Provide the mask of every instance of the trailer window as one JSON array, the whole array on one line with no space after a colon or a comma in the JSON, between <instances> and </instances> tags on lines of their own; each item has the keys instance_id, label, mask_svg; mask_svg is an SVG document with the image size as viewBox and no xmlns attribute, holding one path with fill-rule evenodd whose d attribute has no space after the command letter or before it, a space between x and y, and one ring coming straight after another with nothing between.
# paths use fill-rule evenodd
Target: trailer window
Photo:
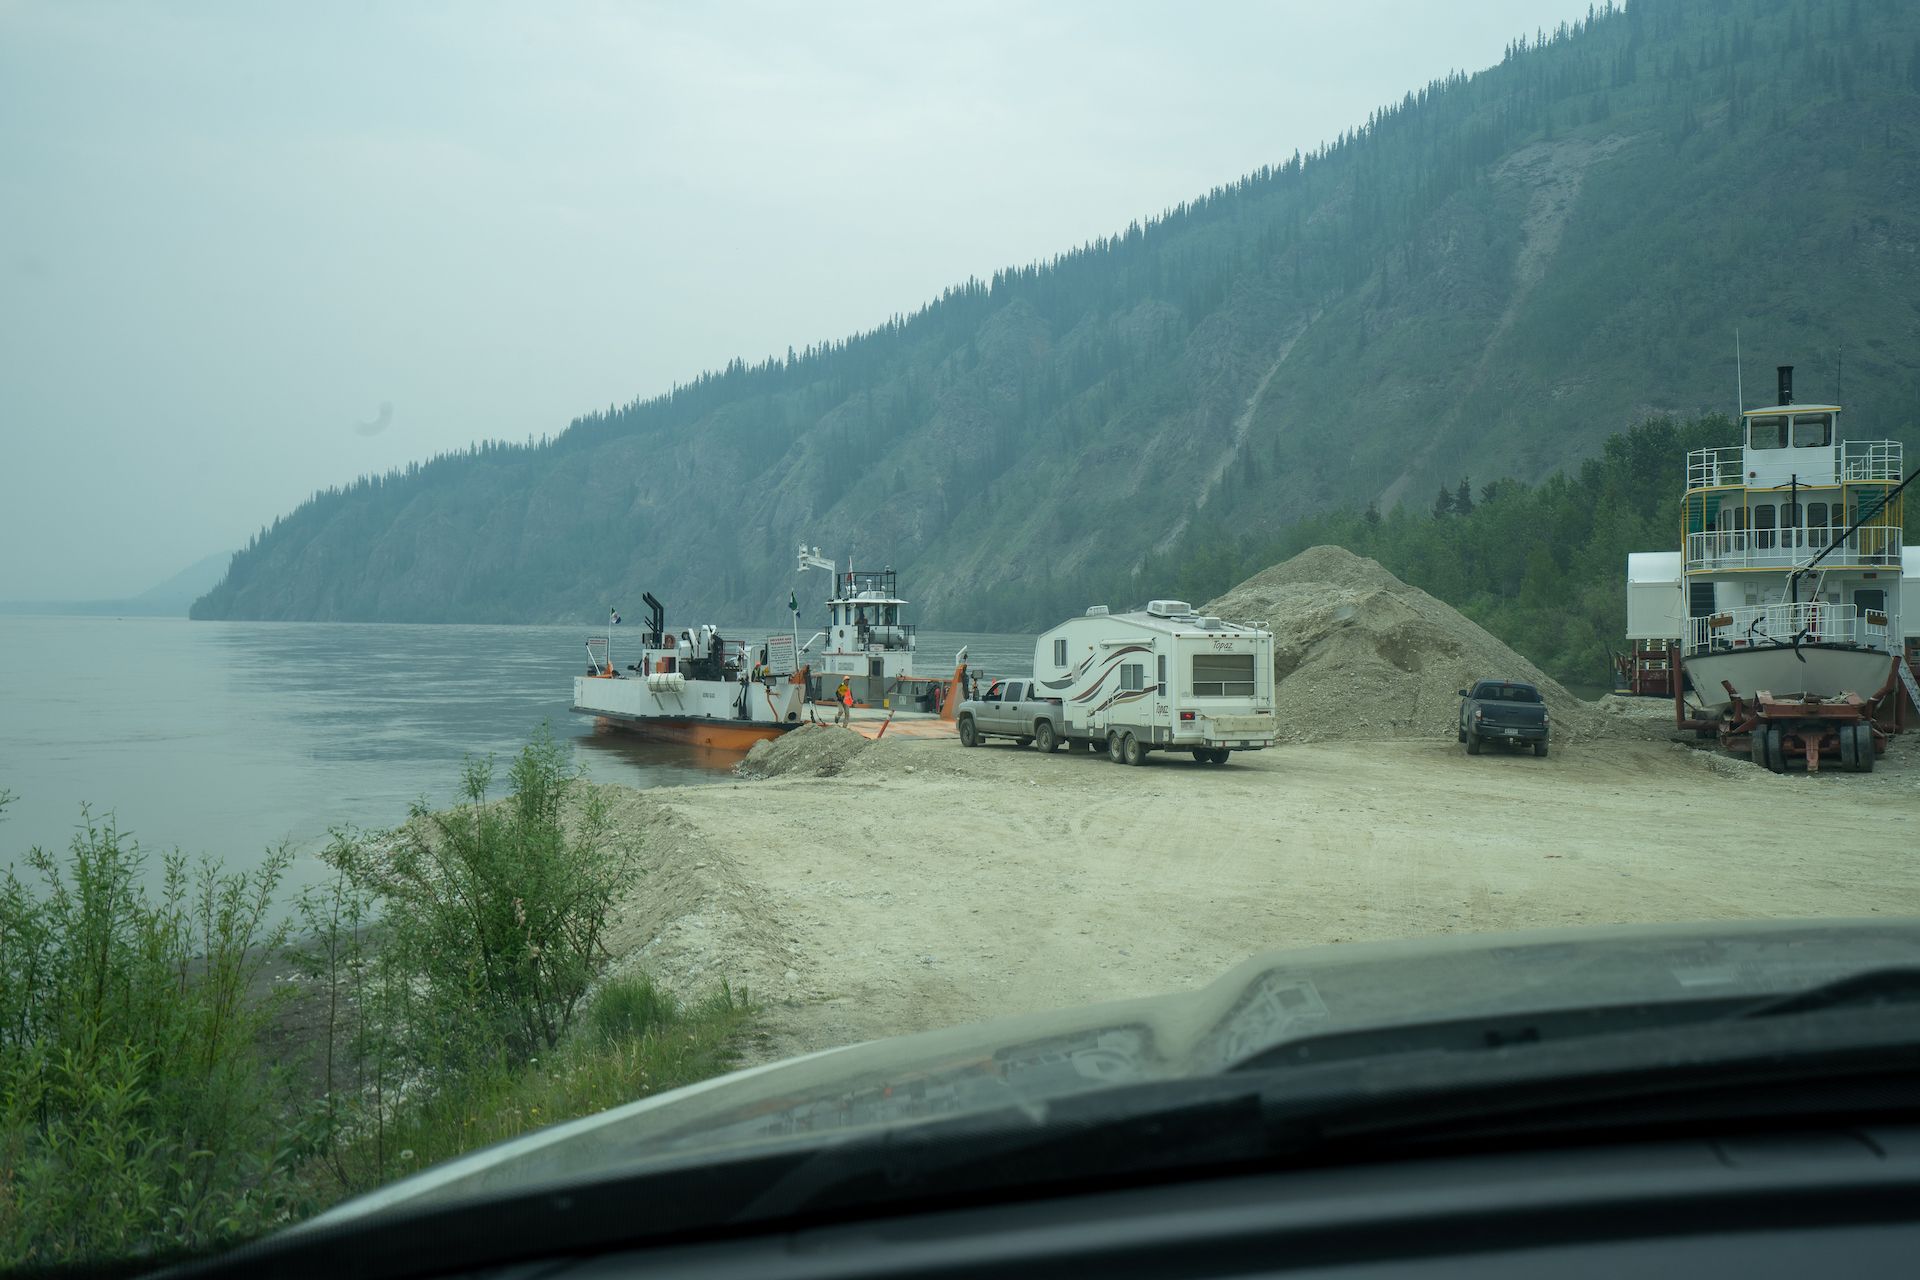
<instances>
[{"instance_id":1,"label":"trailer window","mask_svg":"<svg viewBox=\"0 0 1920 1280\"><path fill-rule=\"evenodd\" d=\"M1193 690L1194 696L1252 696L1254 692L1254 654L1195 654L1192 669Z\"/></svg>"},{"instance_id":2,"label":"trailer window","mask_svg":"<svg viewBox=\"0 0 1920 1280\"><path fill-rule=\"evenodd\" d=\"M1067 656L1067 640L1063 637L1053 640L1053 662L1056 667L1064 668L1068 665Z\"/></svg>"},{"instance_id":3,"label":"trailer window","mask_svg":"<svg viewBox=\"0 0 1920 1280\"><path fill-rule=\"evenodd\" d=\"M1144 685L1144 663L1128 663L1121 666L1120 670L1121 682L1120 687L1123 692L1132 692L1142 690Z\"/></svg>"},{"instance_id":4,"label":"trailer window","mask_svg":"<svg viewBox=\"0 0 1920 1280\"><path fill-rule=\"evenodd\" d=\"M1166 693L1168 658L1164 655L1159 655L1157 659L1157 695L1164 697Z\"/></svg>"}]
</instances>

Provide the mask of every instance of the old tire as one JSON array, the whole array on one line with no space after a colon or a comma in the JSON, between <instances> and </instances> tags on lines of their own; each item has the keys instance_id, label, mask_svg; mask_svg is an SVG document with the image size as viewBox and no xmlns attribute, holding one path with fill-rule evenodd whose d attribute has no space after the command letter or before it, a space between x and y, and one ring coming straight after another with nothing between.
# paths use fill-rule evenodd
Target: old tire
<instances>
[{"instance_id":1,"label":"old tire","mask_svg":"<svg viewBox=\"0 0 1920 1280\"><path fill-rule=\"evenodd\" d=\"M1837 727L1838 751L1842 771L1851 772L1859 772L1861 767L1857 752L1858 739L1855 725L1851 723L1842 723Z\"/></svg>"},{"instance_id":2,"label":"old tire","mask_svg":"<svg viewBox=\"0 0 1920 1280\"><path fill-rule=\"evenodd\" d=\"M1060 746L1053 725L1048 721L1041 721L1036 724L1033 742L1041 753L1052 753Z\"/></svg>"},{"instance_id":3,"label":"old tire","mask_svg":"<svg viewBox=\"0 0 1920 1280\"><path fill-rule=\"evenodd\" d=\"M958 732L961 745L967 748L977 747L981 740L971 716L962 716L959 721Z\"/></svg>"},{"instance_id":4,"label":"old tire","mask_svg":"<svg viewBox=\"0 0 1920 1280\"><path fill-rule=\"evenodd\" d=\"M1873 772L1875 765L1875 745L1872 727L1867 722L1860 722L1856 727L1856 751L1859 772Z\"/></svg>"},{"instance_id":5,"label":"old tire","mask_svg":"<svg viewBox=\"0 0 1920 1280\"><path fill-rule=\"evenodd\" d=\"M1014 739L1016 747L1024 748L1028 746L1033 742L1033 738L1029 736L1019 736Z\"/></svg>"},{"instance_id":6,"label":"old tire","mask_svg":"<svg viewBox=\"0 0 1920 1280\"><path fill-rule=\"evenodd\" d=\"M1109 759L1116 764L1123 763L1122 739L1119 733L1110 732L1107 741L1107 750Z\"/></svg>"},{"instance_id":7,"label":"old tire","mask_svg":"<svg viewBox=\"0 0 1920 1280\"><path fill-rule=\"evenodd\" d=\"M1121 745L1122 762L1130 766L1138 766L1144 763L1146 751L1139 739L1130 732L1124 735Z\"/></svg>"},{"instance_id":8,"label":"old tire","mask_svg":"<svg viewBox=\"0 0 1920 1280\"><path fill-rule=\"evenodd\" d=\"M1781 726L1771 725L1765 729L1765 749L1767 766L1771 771L1784 774L1787 769L1784 753L1783 740L1784 735Z\"/></svg>"},{"instance_id":9,"label":"old tire","mask_svg":"<svg viewBox=\"0 0 1920 1280\"><path fill-rule=\"evenodd\" d=\"M1549 745L1547 741L1544 740L1533 743L1533 753L1535 757L1544 757L1548 755L1549 749Z\"/></svg>"},{"instance_id":10,"label":"old tire","mask_svg":"<svg viewBox=\"0 0 1920 1280\"><path fill-rule=\"evenodd\" d=\"M1231 750L1227 748L1215 748L1212 753L1211 763L1218 765L1223 765L1227 763L1231 755Z\"/></svg>"},{"instance_id":11,"label":"old tire","mask_svg":"<svg viewBox=\"0 0 1920 1280\"><path fill-rule=\"evenodd\" d=\"M1469 730L1464 736L1466 753L1473 756L1481 755L1483 744L1477 732Z\"/></svg>"},{"instance_id":12,"label":"old tire","mask_svg":"<svg viewBox=\"0 0 1920 1280\"><path fill-rule=\"evenodd\" d=\"M1749 748L1750 758L1753 764L1762 768L1768 768L1765 745L1765 735L1762 728L1756 727L1749 736Z\"/></svg>"}]
</instances>

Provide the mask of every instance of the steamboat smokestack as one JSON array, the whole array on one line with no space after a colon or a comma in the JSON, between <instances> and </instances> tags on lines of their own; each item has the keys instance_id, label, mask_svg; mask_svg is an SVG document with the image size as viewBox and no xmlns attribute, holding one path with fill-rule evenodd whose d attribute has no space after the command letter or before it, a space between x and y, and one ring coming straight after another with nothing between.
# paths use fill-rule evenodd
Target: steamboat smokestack
<instances>
[{"instance_id":1,"label":"steamboat smokestack","mask_svg":"<svg viewBox=\"0 0 1920 1280\"><path fill-rule=\"evenodd\" d=\"M1782 406L1792 405L1793 401L1793 366L1778 366L1778 404Z\"/></svg>"}]
</instances>

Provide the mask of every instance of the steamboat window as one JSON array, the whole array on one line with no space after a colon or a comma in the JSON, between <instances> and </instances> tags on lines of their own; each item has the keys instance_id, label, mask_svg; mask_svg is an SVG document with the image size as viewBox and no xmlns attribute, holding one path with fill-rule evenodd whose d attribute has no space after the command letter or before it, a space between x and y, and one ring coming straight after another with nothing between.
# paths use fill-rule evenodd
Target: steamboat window
<instances>
[{"instance_id":1,"label":"steamboat window","mask_svg":"<svg viewBox=\"0 0 1920 1280\"><path fill-rule=\"evenodd\" d=\"M1750 420L1750 432L1749 447L1758 450L1783 448L1787 446L1789 434L1789 420L1785 415L1757 417Z\"/></svg>"},{"instance_id":2,"label":"steamboat window","mask_svg":"<svg viewBox=\"0 0 1920 1280\"><path fill-rule=\"evenodd\" d=\"M1831 441L1831 414L1801 414L1794 416L1792 430L1792 443L1795 448L1827 446Z\"/></svg>"},{"instance_id":3,"label":"steamboat window","mask_svg":"<svg viewBox=\"0 0 1920 1280\"><path fill-rule=\"evenodd\" d=\"M1127 663L1120 667L1120 687L1123 692L1133 692L1142 690L1144 686L1144 672L1145 668L1143 663Z\"/></svg>"},{"instance_id":4,"label":"steamboat window","mask_svg":"<svg viewBox=\"0 0 1920 1280\"><path fill-rule=\"evenodd\" d=\"M1782 546L1791 547L1799 545L1802 518L1800 505L1793 503L1781 504L1780 525Z\"/></svg>"},{"instance_id":5,"label":"steamboat window","mask_svg":"<svg viewBox=\"0 0 1920 1280\"><path fill-rule=\"evenodd\" d=\"M1758 504L1753 509L1753 520L1755 532L1755 544L1758 549L1770 549L1774 547L1775 508L1773 504Z\"/></svg>"},{"instance_id":6,"label":"steamboat window","mask_svg":"<svg viewBox=\"0 0 1920 1280\"><path fill-rule=\"evenodd\" d=\"M1067 658L1067 641L1064 637L1055 639L1053 643L1053 662L1056 667L1064 668L1068 665Z\"/></svg>"},{"instance_id":7,"label":"steamboat window","mask_svg":"<svg viewBox=\"0 0 1920 1280\"><path fill-rule=\"evenodd\" d=\"M1193 690L1194 696L1252 696L1254 692L1254 654L1195 654L1192 669Z\"/></svg>"},{"instance_id":8,"label":"steamboat window","mask_svg":"<svg viewBox=\"0 0 1920 1280\"><path fill-rule=\"evenodd\" d=\"M1854 593L1855 608L1863 614L1868 611L1884 613L1886 606L1886 593L1884 589L1876 588L1872 589L1856 589Z\"/></svg>"}]
</instances>

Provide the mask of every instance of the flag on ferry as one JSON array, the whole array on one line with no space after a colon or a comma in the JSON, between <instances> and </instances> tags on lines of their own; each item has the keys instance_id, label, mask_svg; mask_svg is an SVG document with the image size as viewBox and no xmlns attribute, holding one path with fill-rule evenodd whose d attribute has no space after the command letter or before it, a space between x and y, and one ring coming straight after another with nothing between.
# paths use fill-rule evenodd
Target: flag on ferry
<instances>
[{"instance_id":1,"label":"flag on ferry","mask_svg":"<svg viewBox=\"0 0 1920 1280\"><path fill-rule=\"evenodd\" d=\"M798 614L797 596L793 591L790 591L789 608L791 612Z\"/></svg>"},{"instance_id":2,"label":"flag on ferry","mask_svg":"<svg viewBox=\"0 0 1920 1280\"><path fill-rule=\"evenodd\" d=\"M610 617L610 625L619 625L621 621L620 615L616 609L610 607L609 613Z\"/></svg>"}]
</instances>

